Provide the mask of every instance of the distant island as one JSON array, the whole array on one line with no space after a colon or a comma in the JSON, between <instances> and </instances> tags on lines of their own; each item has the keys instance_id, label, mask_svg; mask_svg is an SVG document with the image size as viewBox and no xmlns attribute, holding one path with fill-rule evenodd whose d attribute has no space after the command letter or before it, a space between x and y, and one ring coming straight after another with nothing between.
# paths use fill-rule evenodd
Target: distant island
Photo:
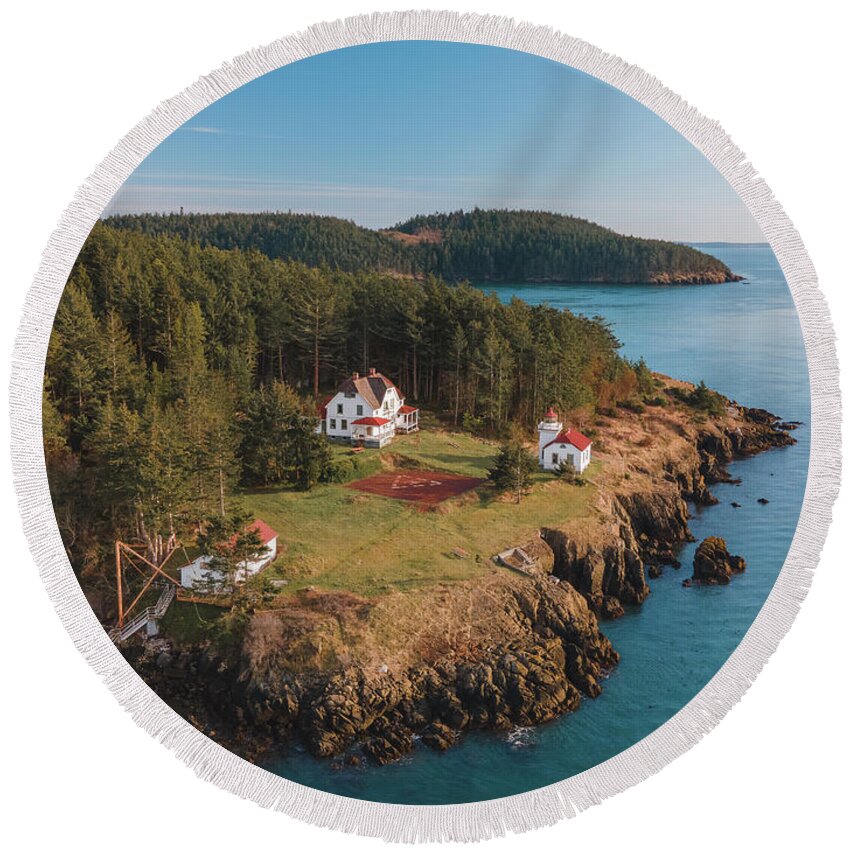
<instances>
[{"instance_id":1,"label":"distant island","mask_svg":"<svg viewBox=\"0 0 850 850\"><path fill-rule=\"evenodd\" d=\"M674 242L626 236L586 220L549 212L476 209L416 216L387 230L372 230L336 217L294 213L147 214L111 216L106 221L111 227L156 236L175 236L208 248L256 250L273 259L284 259L346 272L370 271L419 278L435 275L446 280L535 282L705 285L740 280L722 261L702 251Z\"/></svg>"}]
</instances>

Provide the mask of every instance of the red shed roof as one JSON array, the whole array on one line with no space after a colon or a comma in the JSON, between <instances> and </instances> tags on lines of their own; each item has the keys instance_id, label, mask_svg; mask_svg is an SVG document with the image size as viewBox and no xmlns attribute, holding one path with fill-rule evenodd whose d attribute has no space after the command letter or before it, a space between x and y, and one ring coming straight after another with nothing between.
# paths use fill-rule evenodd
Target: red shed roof
<instances>
[{"instance_id":1,"label":"red shed roof","mask_svg":"<svg viewBox=\"0 0 850 850\"><path fill-rule=\"evenodd\" d=\"M257 519L247 527L246 531L254 531L257 533L261 543L265 545L279 537L277 532L261 519ZM238 536L234 534L230 539L229 546L235 546Z\"/></svg>"},{"instance_id":2,"label":"red shed roof","mask_svg":"<svg viewBox=\"0 0 850 850\"><path fill-rule=\"evenodd\" d=\"M278 533L261 519L257 519L249 526L249 530L257 532L262 543L266 544L278 537Z\"/></svg>"},{"instance_id":3,"label":"red shed roof","mask_svg":"<svg viewBox=\"0 0 850 850\"><path fill-rule=\"evenodd\" d=\"M582 451L589 447L592 443L590 439L576 430L571 428L563 431L543 448L556 444L568 444L572 445L580 451Z\"/></svg>"},{"instance_id":4,"label":"red shed roof","mask_svg":"<svg viewBox=\"0 0 850 850\"><path fill-rule=\"evenodd\" d=\"M418 408L408 405L402 405L399 409L398 413L405 414L409 414L417 411Z\"/></svg>"},{"instance_id":5,"label":"red shed roof","mask_svg":"<svg viewBox=\"0 0 850 850\"><path fill-rule=\"evenodd\" d=\"M390 420L382 417L365 417L353 421L352 425L366 425L379 426L387 424L391 421Z\"/></svg>"}]
</instances>

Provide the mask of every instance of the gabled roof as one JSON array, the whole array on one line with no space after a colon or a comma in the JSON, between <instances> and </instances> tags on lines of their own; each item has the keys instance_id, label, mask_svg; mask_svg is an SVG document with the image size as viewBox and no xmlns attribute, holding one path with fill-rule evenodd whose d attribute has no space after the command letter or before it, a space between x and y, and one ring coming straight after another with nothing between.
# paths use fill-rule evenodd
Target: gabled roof
<instances>
[{"instance_id":1,"label":"gabled roof","mask_svg":"<svg viewBox=\"0 0 850 850\"><path fill-rule=\"evenodd\" d=\"M387 377L373 370L367 376L361 376L356 372L339 385L337 392L345 394L359 394L374 409L381 408L387 391L392 388L398 393L399 397L403 399L403 395Z\"/></svg>"},{"instance_id":2,"label":"gabled roof","mask_svg":"<svg viewBox=\"0 0 850 850\"><path fill-rule=\"evenodd\" d=\"M261 519L257 519L249 526L249 530L257 532L262 543L266 544L278 537L278 533Z\"/></svg>"},{"instance_id":3,"label":"gabled roof","mask_svg":"<svg viewBox=\"0 0 850 850\"><path fill-rule=\"evenodd\" d=\"M570 428L560 432L555 438L544 446L544 449L554 444L568 444L573 446L580 451L587 449L592 444L592 440L574 429Z\"/></svg>"},{"instance_id":4,"label":"gabled roof","mask_svg":"<svg viewBox=\"0 0 850 850\"><path fill-rule=\"evenodd\" d=\"M365 417L353 421L352 425L362 425L379 426L387 424L391 421L390 420L382 417Z\"/></svg>"},{"instance_id":5,"label":"gabled roof","mask_svg":"<svg viewBox=\"0 0 850 850\"><path fill-rule=\"evenodd\" d=\"M256 532L262 544L265 545L279 537L277 532L261 519L257 519L246 527L246 531L251 531ZM235 534L230 538L229 545L234 546L237 540L238 535ZM202 556L202 558L211 559L209 555Z\"/></svg>"}]
</instances>

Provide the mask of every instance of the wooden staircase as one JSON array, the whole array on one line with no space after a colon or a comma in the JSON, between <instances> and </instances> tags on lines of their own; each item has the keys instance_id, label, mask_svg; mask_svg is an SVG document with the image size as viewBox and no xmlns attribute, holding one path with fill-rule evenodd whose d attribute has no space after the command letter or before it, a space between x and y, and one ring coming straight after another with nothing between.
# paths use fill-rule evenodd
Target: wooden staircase
<instances>
[{"instance_id":1,"label":"wooden staircase","mask_svg":"<svg viewBox=\"0 0 850 850\"><path fill-rule=\"evenodd\" d=\"M120 628L114 627L109 634L110 638L117 643L124 642L144 627L150 622L154 622L160 619L165 615L176 596L176 586L167 583L163 588L161 593L155 605L149 606Z\"/></svg>"}]
</instances>

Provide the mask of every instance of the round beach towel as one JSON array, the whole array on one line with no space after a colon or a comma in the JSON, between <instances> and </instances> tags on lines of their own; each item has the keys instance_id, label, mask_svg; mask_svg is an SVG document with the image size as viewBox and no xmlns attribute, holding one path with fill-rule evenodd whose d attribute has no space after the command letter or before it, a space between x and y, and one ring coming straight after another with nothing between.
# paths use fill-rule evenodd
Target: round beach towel
<instances>
[{"instance_id":1,"label":"round beach towel","mask_svg":"<svg viewBox=\"0 0 850 850\"><path fill-rule=\"evenodd\" d=\"M837 488L837 371L828 315L800 240L772 195L722 131L641 71L568 36L495 18L423 12L379 15L318 26L236 59L164 104L123 139L78 194L52 238L30 294L13 376L13 450L21 507L34 555L69 633L124 706L204 777L240 795L312 822L397 840L474 839L553 822L639 781L691 746L737 701L789 625L807 588Z\"/></svg>"}]
</instances>

